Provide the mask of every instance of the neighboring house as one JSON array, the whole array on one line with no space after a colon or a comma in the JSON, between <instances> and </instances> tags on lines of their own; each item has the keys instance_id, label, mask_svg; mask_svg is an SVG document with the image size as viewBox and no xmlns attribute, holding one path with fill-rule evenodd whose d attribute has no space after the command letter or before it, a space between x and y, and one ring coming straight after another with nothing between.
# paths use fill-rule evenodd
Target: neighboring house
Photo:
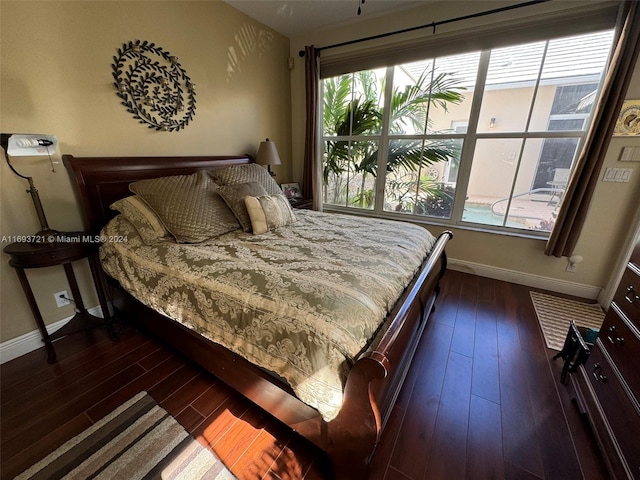
<instances>
[{"instance_id":1,"label":"neighboring house","mask_svg":"<svg viewBox=\"0 0 640 480\"><path fill-rule=\"evenodd\" d=\"M279 182L300 182L304 147L304 61L296 53L307 44L324 45L453 16L475 9L476 2L435 2L381 19L365 19L357 24L289 39L220 1L142 2L116 1L52 1L0 2L0 45L3 57L0 67L2 132L47 133L57 135L60 143L57 160L62 153L86 156L135 155L192 155L256 153L259 142L268 136L278 144L282 165L274 168ZM576 273L565 273L566 260L543 256L544 239L500 235L457 228L449 249L451 267L594 298L617 276L625 246L637 230L640 171L635 171L628 184L600 183L577 251L585 258ZM136 39L151 41L178 57L194 83L198 102L193 122L180 132L157 132L137 123L121 104L112 83L110 62L121 44ZM39 346L35 325L17 278L3 253L0 259L0 293L0 354L19 353L25 344ZM60 164L52 174L48 161L24 161L22 170L35 178L51 228L70 231L82 228L82 218L64 167ZM39 227L24 181L11 174L5 162L0 165L0 237L34 233ZM28 272L47 325L70 316L73 310L56 307L52 295L67 284L62 269ZM605 167L616 167L623 146L640 146L637 138L614 138ZM640 98L640 71L637 67L627 98ZM89 290L89 270L84 262L78 269L83 290ZM559 1L535 6L540 11L553 10ZM97 298L87 291L87 306L97 305ZM496 113L496 127L504 120ZM432 226L436 234L444 227Z\"/></svg>"}]
</instances>

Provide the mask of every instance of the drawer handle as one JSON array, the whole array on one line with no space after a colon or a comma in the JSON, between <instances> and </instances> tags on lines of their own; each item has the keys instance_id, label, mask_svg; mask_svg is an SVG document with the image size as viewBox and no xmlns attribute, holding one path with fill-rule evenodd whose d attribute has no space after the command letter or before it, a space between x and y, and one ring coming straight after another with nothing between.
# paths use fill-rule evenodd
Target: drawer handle
<instances>
[{"instance_id":1,"label":"drawer handle","mask_svg":"<svg viewBox=\"0 0 640 480\"><path fill-rule=\"evenodd\" d=\"M624 345L624 337L620 337L615 335L617 330L615 325L612 325L608 327L608 331L612 334L607 336L607 338L611 344L622 346Z\"/></svg>"},{"instance_id":2,"label":"drawer handle","mask_svg":"<svg viewBox=\"0 0 640 480\"><path fill-rule=\"evenodd\" d=\"M612 337L610 334L607 338L611 344L620 346L624 346L624 341L625 343L624 337L616 337L612 338Z\"/></svg>"},{"instance_id":3,"label":"drawer handle","mask_svg":"<svg viewBox=\"0 0 640 480\"><path fill-rule=\"evenodd\" d=\"M596 381L603 383L607 383L607 376L601 373L602 369L602 368L599 363L595 363L593 371L593 375Z\"/></svg>"},{"instance_id":4,"label":"drawer handle","mask_svg":"<svg viewBox=\"0 0 640 480\"><path fill-rule=\"evenodd\" d=\"M627 292L625 296L625 298L628 302L632 304L636 302L640 302L640 295L636 294L633 285L629 285L627 288Z\"/></svg>"}]
</instances>

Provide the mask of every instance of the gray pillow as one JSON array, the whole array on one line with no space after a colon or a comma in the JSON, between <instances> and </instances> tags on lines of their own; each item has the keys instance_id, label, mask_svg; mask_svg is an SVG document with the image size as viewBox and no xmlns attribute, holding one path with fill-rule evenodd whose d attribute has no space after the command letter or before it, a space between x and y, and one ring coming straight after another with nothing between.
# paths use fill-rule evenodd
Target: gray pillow
<instances>
[{"instance_id":1,"label":"gray pillow","mask_svg":"<svg viewBox=\"0 0 640 480\"><path fill-rule=\"evenodd\" d=\"M130 190L140 196L144 201L157 215L165 227L175 238L180 243L199 243L209 239L240 228L240 226L233 213L227 206L225 202L216 191L216 185L206 171L202 171L189 175L181 175L144 180L130 184Z\"/></svg>"},{"instance_id":2,"label":"gray pillow","mask_svg":"<svg viewBox=\"0 0 640 480\"><path fill-rule=\"evenodd\" d=\"M281 188L265 168L257 164L235 165L220 169L209 171L218 185L237 185L252 182L256 182L261 184L269 195L273 195L282 193Z\"/></svg>"},{"instance_id":3,"label":"gray pillow","mask_svg":"<svg viewBox=\"0 0 640 480\"><path fill-rule=\"evenodd\" d=\"M233 212L245 232L251 232L251 221L245 203L244 198L248 196L253 197L263 196L268 194L264 187L259 182L250 182L241 184L224 186L218 187L218 192Z\"/></svg>"}]
</instances>

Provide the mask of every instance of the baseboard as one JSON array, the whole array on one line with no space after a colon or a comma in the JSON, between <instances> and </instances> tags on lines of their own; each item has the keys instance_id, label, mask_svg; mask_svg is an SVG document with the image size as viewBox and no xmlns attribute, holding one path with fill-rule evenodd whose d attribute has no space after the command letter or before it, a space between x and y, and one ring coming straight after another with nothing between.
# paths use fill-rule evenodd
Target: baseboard
<instances>
[{"instance_id":1,"label":"baseboard","mask_svg":"<svg viewBox=\"0 0 640 480\"><path fill-rule=\"evenodd\" d=\"M474 274L480 276L547 290L593 300L597 299L601 291L601 287L582 284L510 270L496 267L458 260L449 258L447 266L452 270Z\"/></svg>"},{"instance_id":2,"label":"baseboard","mask_svg":"<svg viewBox=\"0 0 640 480\"><path fill-rule=\"evenodd\" d=\"M480 276L538 288L588 299L597 299L601 292L601 287L592 286L525 273L516 271L448 258L447 265L449 269L474 274ZM33 331L0 344L0 365L43 346L42 340L39 330ZM50 334L65 325L73 317L69 317L48 325L47 329ZM96 306L88 310L91 314L101 317L102 313L100 306Z\"/></svg>"},{"instance_id":3,"label":"baseboard","mask_svg":"<svg viewBox=\"0 0 640 480\"><path fill-rule=\"evenodd\" d=\"M44 346L40 330L36 329L18 337L9 340L0 344L0 365ZM61 328L73 318L73 314L72 316L47 325L47 332L51 334ZM102 311L99 305L88 310L89 313L98 317L102 317Z\"/></svg>"}]
</instances>

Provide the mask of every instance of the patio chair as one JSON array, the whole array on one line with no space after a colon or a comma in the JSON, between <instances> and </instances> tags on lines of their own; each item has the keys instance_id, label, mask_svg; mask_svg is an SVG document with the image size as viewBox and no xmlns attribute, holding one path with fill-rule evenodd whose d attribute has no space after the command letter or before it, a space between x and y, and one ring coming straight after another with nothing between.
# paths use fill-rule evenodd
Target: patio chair
<instances>
[{"instance_id":1,"label":"patio chair","mask_svg":"<svg viewBox=\"0 0 640 480\"><path fill-rule=\"evenodd\" d=\"M565 191L570 175L570 168L556 168L554 172L554 177L552 181L547 182L551 189L548 205L559 205Z\"/></svg>"}]
</instances>

